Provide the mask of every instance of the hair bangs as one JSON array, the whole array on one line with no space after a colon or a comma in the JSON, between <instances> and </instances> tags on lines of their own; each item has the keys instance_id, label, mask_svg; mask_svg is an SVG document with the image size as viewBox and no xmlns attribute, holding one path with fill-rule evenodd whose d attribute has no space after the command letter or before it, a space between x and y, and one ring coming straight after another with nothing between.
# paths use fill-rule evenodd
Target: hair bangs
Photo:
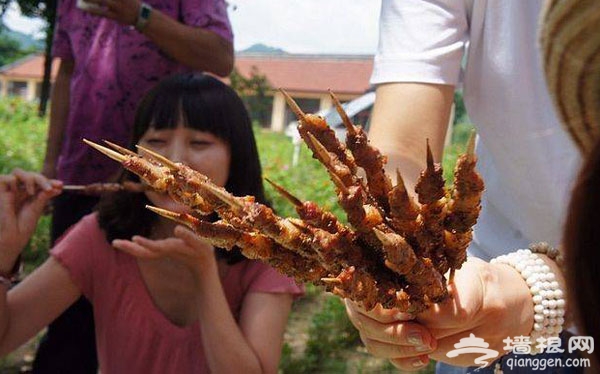
<instances>
[{"instance_id":1,"label":"hair bangs","mask_svg":"<svg viewBox=\"0 0 600 374\"><path fill-rule=\"evenodd\" d=\"M228 105L223 105L228 99L218 91L200 91L194 90L197 92L184 92L181 96L181 106L179 110L181 117L184 126L192 129L213 134L227 143L230 143L232 130L234 124L230 123L231 113L227 113L227 109L232 108Z\"/></svg>"}]
</instances>

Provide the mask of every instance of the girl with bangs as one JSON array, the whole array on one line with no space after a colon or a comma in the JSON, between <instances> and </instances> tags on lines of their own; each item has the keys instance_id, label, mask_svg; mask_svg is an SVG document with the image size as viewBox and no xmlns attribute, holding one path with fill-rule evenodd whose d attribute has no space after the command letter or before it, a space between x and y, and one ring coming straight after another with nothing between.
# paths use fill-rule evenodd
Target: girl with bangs
<instances>
[{"instance_id":1,"label":"girl with bangs","mask_svg":"<svg viewBox=\"0 0 600 374\"><path fill-rule=\"evenodd\" d=\"M50 322L83 294L93 303L97 346L101 372L106 373L276 373L278 366L285 327L293 299L304 292L292 279L281 275L265 264L244 258L239 250L227 251L213 247L188 230L145 209L146 204L181 212L189 209L171 200L168 196L151 191L136 193L122 191L103 196L96 212L85 217L68 231L52 250L48 260L23 281L9 291L8 281L0 286L0 354L6 354L25 342ZM182 162L201 172L236 195L252 195L265 204L258 154L248 115L240 99L230 87L207 75L184 74L166 78L145 96L137 111L131 149L137 144L154 150L177 162ZM46 203L61 192L62 182L46 179L40 174L16 170L12 174L0 176L0 275L6 280L18 256L30 237ZM124 171L118 179L139 181L135 175ZM25 185L25 195L19 185Z\"/></svg>"}]
</instances>

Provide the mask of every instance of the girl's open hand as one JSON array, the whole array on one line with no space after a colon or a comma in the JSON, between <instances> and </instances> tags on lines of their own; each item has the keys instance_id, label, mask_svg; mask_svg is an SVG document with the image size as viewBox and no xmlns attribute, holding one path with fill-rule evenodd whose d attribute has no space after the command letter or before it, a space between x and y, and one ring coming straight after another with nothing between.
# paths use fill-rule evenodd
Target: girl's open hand
<instances>
[{"instance_id":1,"label":"girl's open hand","mask_svg":"<svg viewBox=\"0 0 600 374\"><path fill-rule=\"evenodd\" d=\"M48 179L39 173L27 172L16 168L10 175L0 175L0 272L6 273L10 270L18 255L27 243L34 231L38 220L49 200L62 192L62 182Z\"/></svg>"},{"instance_id":2,"label":"girl's open hand","mask_svg":"<svg viewBox=\"0 0 600 374\"><path fill-rule=\"evenodd\" d=\"M150 239L140 236L133 236L131 240L113 240L112 245L116 248L139 258L148 259L155 259L167 257L177 260L185 264L196 272L201 272L205 267L216 263L214 255L214 248L207 242L203 240L188 229L182 226L177 226L174 231L175 237L165 239L155 240Z\"/></svg>"}]
</instances>

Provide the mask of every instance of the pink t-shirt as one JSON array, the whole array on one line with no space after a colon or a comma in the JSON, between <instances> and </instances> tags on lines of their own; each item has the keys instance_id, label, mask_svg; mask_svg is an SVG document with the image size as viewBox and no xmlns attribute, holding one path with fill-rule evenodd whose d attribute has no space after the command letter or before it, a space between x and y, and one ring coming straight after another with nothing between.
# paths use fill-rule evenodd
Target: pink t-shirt
<instances>
[{"instance_id":1,"label":"pink t-shirt","mask_svg":"<svg viewBox=\"0 0 600 374\"><path fill-rule=\"evenodd\" d=\"M175 73L191 70L170 57L146 36L129 26L82 11L76 5L76 0L59 0L57 11L57 21L52 57L75 61L75 66L71 77L69 114L57 168L57 178L69 184L83 184L105 181L120 169L118 164L83 143L81 138L87 138L93 141L110 140L118 144L127 145L130 140L136 108L143 95L160 80ZM229 41L234 40L227 14L226 0L144 0L152 7L182 23L214 33Z\"/></svg>"},{"instance_id":2,"label":"pink t-shirt","mask_svg":"<svg viewBox=\"0 0 600 374\"><path fill-rule=\"evenodd\" d=\"M98 356L102 373L142 373L146 374L185 373L208 373L208 368L202 348L199 323L184 327L180 327L170 322L155 305L146 287L134 257L114 249L110 246L98 224L96 213L86 216L73 227L51 251L51 255L67 268L74 282L93 305ZM233 265L223 283L223 287L233 315L237 318L245 295L252 292L288 293L298 297L304 291L293 279L283 276L267 265L260 262L247 260Z\"/></svg>"}]
</instances>

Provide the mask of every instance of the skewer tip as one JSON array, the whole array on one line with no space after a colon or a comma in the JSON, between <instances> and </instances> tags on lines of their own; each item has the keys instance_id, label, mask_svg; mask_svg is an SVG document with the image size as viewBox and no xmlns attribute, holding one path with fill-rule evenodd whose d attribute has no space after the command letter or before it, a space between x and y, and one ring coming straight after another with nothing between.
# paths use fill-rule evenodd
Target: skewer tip
<instances>
[{"instance_id":1,"label":"skewer tip","mask_svg":"<svg viewBox=\"0 0 600 374\"><path fill-rule=\"evenodd\" d=\"M136 153L128 149L111 142L105 139L103 139L103 142L108 145L115 150L122 153L123 154L125 154L133 156L138 156Z\"/></svg>"},{"instance_id":2,"label":"skewer tip","mask_svg":"<svg viewBox=\"0 0 600 374\"><path fill-rule=\"evenodd\" d=\"M279 89L279 90L283 95L287 103L290 108L294 113L297 117L299 121L300 120L304 119L305 115L304 113L298 105L292 98L284 89L280 88Z\"/></svg>"},{"instance_id":3,"label":"skewer tip","mask_svg":"<svg viewBox=\"0 0 600 374\"><path fill-rule=\"evenodd\" d=\"M122 154L100 145L89 140L84 138L83 142L116 161L121 162L125 161L128 158Z\"/></svg>"},{"instance_id":4,"label":"skewer tip","mask_svg":"<svg viewBox=\"0 0 600 374\"><path fill-rule=\"evenodd\" d=\"M329 172L330 176L331 179L338 188L344 195L348 195L349 194L349 190L348 189L341 179L335 174L333 172Z\"/></svg>"},{"instance_id":5,"label":"skewer tip","mask_svg":"<svg viewBox=\"0 0 600 374\"><path fill-rule=\"evenodd\" d=\"M198 224L202 222L195 217L189 214L185 213L179 213L149 205L146 205L145 207L155 213L163 217L174 221L184 225L192 229Z\"/></svg>"},{"instance_id":6,"label":"skewer tip","mask_svg":"<svg viewBox=\"0 0 600 374\"><path fill-rule=\"evenodd\" d=\"M179 168L177 164L165 157L149 149L139 145L135 145L137 149L141 150L147 154L152 158L158 161L163 165L171 169L172 170L178 170Z\"/></svg>"},{"instance_id":7,"label":"skewer tip","mask_svg":"<svg viewBox=\"0 0 600 374\"><path fill-rule=\"evenodd\" d=\"M234 196L225 191L223 191L219 188L215 186L210 183L202 183L201 186L219 200L233 208L238 209L243 209L243 205L236 200Z\"/></svg>"},{"instance_id":8,"label":"skewer tip","mask_svg":"<svg viewBox=\"0 0 600 374\"><path fill-rule=\"evenodd\" d=\"M149 205L145 205L145 208L163 217L180 222L180 217L181 217L180 213L178 213L164 209Z\"/></svg>"},{"instance_id":9,"label":"skewer tip","mask_svg":"<svg viewBox=\"0 0 600 374\"><path fill-rule=\"evenodd\" d=\"M275 190L285 198L289 200L291 203L297 207L301 207L303 203L297 198L289 192L282 187L271 180L269 178L265 177L264 179L275 188Z\"/></svg>"},{"instance_id":10,"label":"skewer tip","mask_svg":"<svg viewBox=\"0 0 600 374\"><path fill-rule=\"evenodd\" d=\"M387 237L385 233L375 228L372 229L378 239L384 246L388 246L393 245L392 241Z\"/></svg>"},{"instance_id":11,"label":"skewer tip","mask_svg":"<svg viewBox=\"0 0 600 374\"><path fill-rule=\"evenodd\" d=\"M331 161L331 157L328 151L322 143L311 133L307 131L307 139L315 153L316 156L327 166Z\"/></svg>"},{"instance_id":12,"label":"skewer tip","mask_svg":"<svg viewBox=\"0 0 600 374\"><path fill-rule=\"evenodd\" d=\"M469 158L473 158L475 154L475 146L476 134L475 130L472 130L468 141L467 146L466 153Z\"/></svg>"},{"instance_id":13,"label":"skewer tip","mask_svg":"<svg viewBox=\"0 0 600 374\"><path fill-rule=\"evenodd\" d=\"M341 103L335 94L328 88L328 91L335 107L342 121L346 128L349 135L357 135L357 129L348 116Z\"/></svg>"},{"instance_id":14,"label":"skewer tip","mask_svg":"<svg viewBox=\"0 0 600 374\"><path fill-rule=\"evenodd\" d=\"M344 194L348 194L348 189L341 179L335 173L331 165L332 159L328 151L325 147L314 135L307 131L307 142L309 146L312 150L317 159L324 165L329 173L331 179L336 185Z\"/></svg>"},{"instance_id":15,"label":"skewer tip","mask_svg":"<svg viewBox=\"0 0 600 374\"><path fill-rule=\"evenodd\" d=\"M86 189L86 186L82 185L63 185L62 189L66 191L82 191Z\"/></svg>"},{"instance_id":16,"label":"skewer tip","mask_svg":"<svg viewBox=\"0 0 600 374\"><path fill-rule=\"evenodd\" d=\"M295 218L288 218L287 221L297 228L303 231L307 229L308 227L302 220Z\"/></svg>"},{"instance_id":17,"label":"skewer tip","mask_svg":"<svg viewBox=\"0 0 600 374\"><path fill-rule=\"evenodd\" d=\"M426 141L427 153L427 168L429 169L433 169L434 167L434 160L431 148L429 143L429 139L427 137Z\"/></svg>"},{"instance_id":18,"label":"skewer tip","mask_svg":"<svg viewBox=\"0 0 600 374\"><path fill-rule=\"evenodd\" d=\"M343 283L340 279L336 278L321 278L320 280L325 283L330 284L341 284Z\"/></svg>"},{"instance_id":19,"label":"skewer tip","mask_svg":"<svg viewBox=\"0 0 600 374\"><path fill-rule=\"evenodd\" d=\"M404 181L399 169L397 167L396 172L396 186L402 190L402 191L406 191L406 189Z\"/></svg>"}]
</instances>

